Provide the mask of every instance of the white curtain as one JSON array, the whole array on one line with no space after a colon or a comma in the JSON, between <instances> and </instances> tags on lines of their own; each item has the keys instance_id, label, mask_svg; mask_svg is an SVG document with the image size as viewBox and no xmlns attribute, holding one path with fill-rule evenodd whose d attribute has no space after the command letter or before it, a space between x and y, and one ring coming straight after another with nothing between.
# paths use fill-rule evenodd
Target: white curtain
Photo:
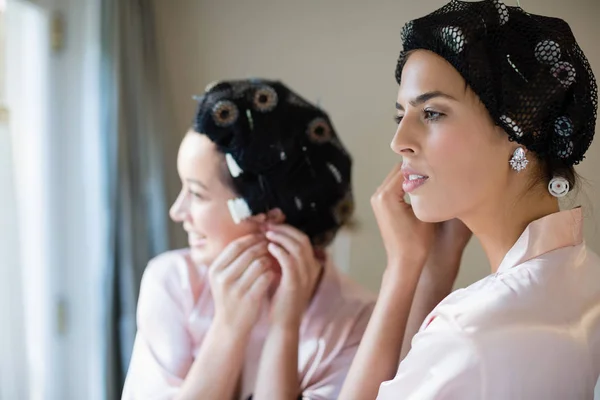
<instances>
[{"instance_id":1,"label":"white curtain","mask_svg":"<svg viewBox=\"0 0 600 400\"><path fill-rule=\"evenodd\" d=\"M106 398L106 331L110 313L106 306L106 289L112 281L107 277L108 254L108 194L101 148L103 139L100 130L100 70L102 62L100 48L100 0L7 0L6 14L6 72L0 66L0 77L6 77L6 96L0 95L0 103L10 109L9 128L0 131L0 400L67 400L74 399L101 400ZM63 45L57 50L52 49L50 37L53 11L59 12L66 24Z\"/></svg>"},{"instance_id":2,"label":"white curtain","mask_svg":"<svg viewBox=\"0 0 600 400\"><path fill-rule=\"evenodd\" d=\"M47 76L49 60L48 49L49 24L47 13L31 3L17 0L8 0L4 14L5 20L4 54L2 70L4 111L0 129L0 247L1 261L0 297L0 314L2 320L0 366L1 377L0 392L2 400L23 399L42 400L53 390L53 375L59 369L51 367L56 348L51 339L53 307L49 274L50 242L51 233L47 224L48 186L47 173L49 164L46 149L49 138L47 134L48 127Z\"/></svg>"},{"instance_id":3,"label":"white curtain","mask_svg":"<svg viewBox=\"0 0 600 400\"><path fill-rule=\"evenodd\" d=\"M0 399L27 399L29 395L27 389L28 385L23 310L21 268L18 235L16 194L14 180L14 166L12 152L12 142L8 124L9 120L9 113L3 92L0 96L0 194L0 265ZM4 15L0 15L0 64L5 60L4 31ZM4 89L4 65L0 69L0 88Z\"/></svg>"},{"instance_id":4,"label":"white curtain","mask_svg":"<svg viewBox=\"0 0 600 400\"><path fill-rule=\"evenodd\" d=\"M0 399L4 400L15 399L27 399L29 395L27 389L28 385L23 310L20 254L18 244L16 195L13 176L14 172L12 160L12 144L5 113L0 122L0 190L1 194L0 199L0 255L1 259L0 268L0 308L0 343Z\"/></svg>"}]
</instances>

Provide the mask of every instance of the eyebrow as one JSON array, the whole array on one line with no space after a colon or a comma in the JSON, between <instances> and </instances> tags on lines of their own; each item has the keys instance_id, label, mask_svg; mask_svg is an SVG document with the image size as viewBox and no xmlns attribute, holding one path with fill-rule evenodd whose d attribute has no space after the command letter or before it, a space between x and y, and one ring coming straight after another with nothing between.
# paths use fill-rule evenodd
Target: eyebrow
<instances>
[{"instance_id":1,"label":"eyebrow","mask_svg":"<svg viewBox=\"0 0 600 400\"><path fill-rule=\"evenodd\" d=\"M456 100L453 96L446 94L440 91L433 91L422 94L418 96L414 99L408 102L411 106L416 107L436 97L440 97L452 100ZM396 109L400 110L404 110L403 106L396 102Z\"/></svg>"},{"instance_id":2,"label":"eyebrow","mask_svg":"<svg viewBox=\"0 0 600 400\"><path fill-rule=\"evenodd\" d=\"M185 180L189 183L191 183L196 184L205 190L208 190L207 186L201 182L197 180L188 178L188 179Z\"/></svg>"}]
</instances>

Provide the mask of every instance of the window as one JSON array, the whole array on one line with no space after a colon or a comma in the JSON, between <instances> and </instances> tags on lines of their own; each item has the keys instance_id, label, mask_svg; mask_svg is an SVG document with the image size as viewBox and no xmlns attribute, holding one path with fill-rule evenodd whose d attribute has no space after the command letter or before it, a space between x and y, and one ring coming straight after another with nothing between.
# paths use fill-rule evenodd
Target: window
<instances>
[{"instance_id":1,"label":"window","mask_svg":"<svg viewBox=\"0 0 600 400\"><path fill-rule=\"evenodd\" d=\"M0 241L10 243L5 250L9 261L2 266L2 292L7 291L3 300L3 318L9 328L4 332L2 362L10 363L2 366L3 377L12 378L9 382L2 382L3 390L12 392L2 393L2 398L15 398L44 399L53 392L54 374L58 373L59 368L50 367L56 347L52 340L52 287L49 283L49 265L51 247L46 205L49 199L48 181L45 175L48 170L48 158L45 149L48 139L48 70L49 62L48 45L49 19L47 14L42 8L27 1L19 0L9 0L2 3L2 28L0 50L0 97L2 126L3 176L0 200L6 222L0 226Z\"/></svg>"}]
</instances>

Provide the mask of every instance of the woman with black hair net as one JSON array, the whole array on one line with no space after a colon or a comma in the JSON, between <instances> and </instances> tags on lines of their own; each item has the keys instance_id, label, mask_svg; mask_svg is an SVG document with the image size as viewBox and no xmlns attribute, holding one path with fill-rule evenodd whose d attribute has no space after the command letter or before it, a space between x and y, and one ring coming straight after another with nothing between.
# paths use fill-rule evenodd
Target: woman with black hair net
<instances>
[{"instance_id":1,"label":"woman with black hair net","mask_svg":"<svg viewBox=\"0 0 600 400\"><path fill-rule=\"evenodd\" d=\"M582 208L560 211L558 200L577 184L573 166L582 161L594 135L598 102L596 80L566 21L530 14L517 7L509 7L498 0L471 2L454 0L437 11L408 23L402 30L403 49L396 68L396 80L400 86L396 102L398 127L391 147L403 159L379 188L372 201L388 256L388 263L374 312L340 397L344 399L447 399L558 400L591 399L600 373L600 259L584 244ZM440 294L435 289L455 277L455 271L431 271L423 267L430 251L449 241L461 222L480 240L489 261L492 275L444 298L425 319L423 301ZM398 367L406 326L423 323L410 344L410 350ZM405 193L410 197L410 204L404 201Z\"/></svg>"}]
</instances>

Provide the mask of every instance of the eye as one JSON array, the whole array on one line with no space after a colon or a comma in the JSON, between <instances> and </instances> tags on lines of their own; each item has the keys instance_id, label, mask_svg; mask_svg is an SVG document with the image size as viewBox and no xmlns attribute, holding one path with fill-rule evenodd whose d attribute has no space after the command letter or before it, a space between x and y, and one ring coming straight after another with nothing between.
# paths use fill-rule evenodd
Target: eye
<instances>
[{"instance_id":1,"label":"eye","mask_svg":"<svg viewBox=\"0 0 600 400\"><path fill-rule=\"evenodd\" d=\"M394 115L394 120L398 126L401 122L404 116L400 115L396 115L395 117Z\"/></svg>"},{"instance_id":2,"label":"eye","mask_svg":"<svg viewBox=\"0 0 600 400\"><path fill-rule=\"evenodd\" d=\"M423 111L425 119L428 121L435 121L439 119L445 115L442 113L427 109L426 109Z\"/></svg>"},{"instance_id":3,"label":"eye","mask_svg":"<svg viewBox=\"0 0 600 400\"><path fill-rule=\"evenodd\" d=\"M193 197L196 199L201 200L205 200L206 198L206 197L199 193L188 189L188 193Z\"/></svg>"}]
</instances>

